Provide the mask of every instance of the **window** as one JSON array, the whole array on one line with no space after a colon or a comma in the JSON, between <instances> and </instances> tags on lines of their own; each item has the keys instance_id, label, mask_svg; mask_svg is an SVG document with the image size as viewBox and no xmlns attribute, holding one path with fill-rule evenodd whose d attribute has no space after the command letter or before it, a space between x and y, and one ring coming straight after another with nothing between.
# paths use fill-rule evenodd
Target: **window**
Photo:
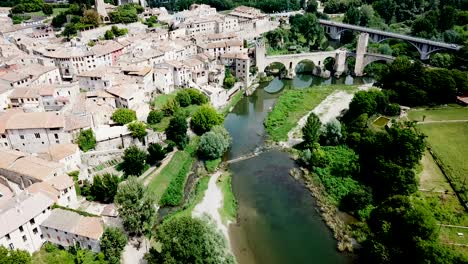
<instances>
[{"instance_id":1,"label":"window","mask_svg":"<svg viewBox=\"0 0 468 264\"><path fill-rule=\"evenodd\" d=\"M61 239L60 236L57 236L57 239L60 243Z\"/></svg>"},{"instance_id":2,"label":"window","mask_svg":"<svg viewBox=\"0 0 468 264\"><path fill-rule=\"evenodd\" d=\"M59 144L61 142L58 140L56 140L56 143Z\"/></svg>"},{"instance_id":3,"label":"window","mask_svg":"<svg viewBox=\"0 0 468 264\"><path fill-rule=\"evenodd\" d=\"M20 139L23 139L24 141L24 135L20 135Z\"/></svg>"},{"instance_id":4,"label":"window","mask_svg":"<svg viewBox=\"0 0 468 264\"><path fill-rule=\"evenodd\" d=\"M38 229L36 228L34 228L33 231L34 234L37 234L38 233Z\"/></svg>"},{"instance_id":5,"label":"window","mask_svg":"<svg viewBox=\"0 0 468 264\"><path fill-rule=\"evenodd\" d=\"M11 243L10 242L9 247L12 251L14 248L14 247L13 243Z\"/></svg>"},{"instance_id":6,"label":"window","mask_svg":"<svg viewBox=\"0 0 468 264\"><path fill-rule=\"evenodd\" d=\"M2 134L2 138L6 138L6 135L4 134Z\"/></svg>"},{"instance_id":7,"label":"window","mask_svg":"<svg viewBox=\"0 0 468 264\"><path fill-rule=\"evenodd\" d=\"M30 221L30 224L35 224L35 221L33 217Z\"/></svg>"},{"instance_id":8,"label":"window","mask_svg":"<svg viewBox=\"0 0 468 264\"><path fill-rule=\"evenodd\" d=\"M42 235L41 233L40 238L43 239L44 237L43 233Z\"/></svg>"},{"instance_id":9,"label":"window","mask_svg":"<svg viewBox=\"0 0 468 264\"><path fill-rule=\"evenodd\" d=\"M27 239L26 235L23 235L22 237L23 241L27 241Z\"/></svg>"},{"instance_id":10,"label":"window","mask_svg":"<svg viewBox=\"0 0 468 264\"><path fill-rule=\"evenodd\" d=\"M59 137L57 133L54 134L55 139L58 139Z\"/></svg>"},{"instance_id":11,"label":"window","mask_svg":"<svg viewBox=\"0 0 468 264\"><path fill-rule=\"evenodd\" d=\"M51 237L50 234L47 234L47 236L50 240Z\"/></svg>"},{"instance_id":12,"label":"window","mask_svg":"<svg viewBox=\"0 0 468 264\"><path fill-rule=\"evenodd\" d=\"M10 240L11 238L9 234L8 234L5 236L7 240Z\"/></svg>"},{"instance_id":13,"label":"window","mask_svg":"<svg viewBox=\"0 0 468 264\"><path fill-rule=\"evenodd\" d=\"M42 213L45 214L46 210L43 210ZM46 228L47 230L47 227Z\"/></svg>"},{"instance_id":14,"label":"window","mask_svg":"<svg viewBox=\"0 0 468 264\"><path fill-rule=\"evenodd\" d=\"M20 232L24 232L24 230L22 226L19 227Z\"/></svg>"},{"instance_id":15,"label":"window","mask_svg":"<svg viewBox=\"0 0 468 264\"><path fill-rule=\"evenodd\" d=\"M87 246L90 251L92 249L90 245Z\"/></svg>"}]
</instances>

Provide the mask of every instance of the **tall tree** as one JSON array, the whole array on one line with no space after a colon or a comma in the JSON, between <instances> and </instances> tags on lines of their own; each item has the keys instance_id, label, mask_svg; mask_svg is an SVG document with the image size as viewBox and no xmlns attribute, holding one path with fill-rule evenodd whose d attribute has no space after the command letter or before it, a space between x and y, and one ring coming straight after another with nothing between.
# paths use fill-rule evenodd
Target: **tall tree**
<instances>
[{"instance_id":1,"label":"tall tree","mask_svg":"<svg viewBox=\"0 0 468 264\"><path fill-rule=\"evenodd\" d=\"M126 176L140 176L143 171L144 170L147 158L147 153L144 151L135 146L132 146L126 149L125 149L122 163L121 164L122 169L124 172Z\"/></svg>"},{"instance_id":2,"label":"tall tree","mask_svg":"<svg viewBox=\"0 0 468 264\"><path fill-rule=\"evenodd\" d=\"M186 145L188 142L188 138L187 133L188 127L187 123L186 118L182 113L176 113L174 117L170 120L169 124L165 131L166 136L168 140L171 140L176 143L179 148L183 149Z\"/></svg>"},{"instance_id":3,"label":"tall tree","mask_svg":"<svg viewBox=\"0 0 468 264\"><path fill-rule=\"evenodd\" d=\"M320 134L321 123L319 118L318 117L315 113L311 113L308 117L305 125L302 129L303 137L304 141L307 146L311 146L318 141Z\"/></svg>"},{"instance_id":4,"label":"tall tree","mask_svg":"<svg viewBox=\"0 0 468 264\"><path fill-rule=\"evenodd\" d=\"M102 253L103 253L109 264L119 264L122 252L127 243L127 238L125 234L119 229L114 227L107 227L104 232L101 238L100 243L100 248Z\"/></svg>"},{"instance_id":5,"label":"tall tree","mask_svg":"<svg viewBox=\"0 0 468 264\"><path fill-rule=\"evenodd\" d=\"M115 197L115 201L119 214L123 221L123 224L126 230L133 234L140 235L149 233L153 225L156 213L155 205L156 203L152 195L147 190L143 183L135 177L130 177L125 183L121 184Z\"/></svg>"}]
</instances>

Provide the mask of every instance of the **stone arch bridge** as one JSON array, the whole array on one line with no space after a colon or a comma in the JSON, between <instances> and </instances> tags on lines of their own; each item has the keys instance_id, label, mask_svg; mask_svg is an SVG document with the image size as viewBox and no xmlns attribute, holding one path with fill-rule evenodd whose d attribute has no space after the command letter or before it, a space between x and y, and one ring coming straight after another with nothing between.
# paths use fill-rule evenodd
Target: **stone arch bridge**
<instances>
[{"instance_id":1,"label":"stone arch bridge","mask_svg":"<svg viewBox=\"0 0 468 264\"><path fill-rule=\"evenodd\" d=\"M392 62L395 58L387 55L367 53L367 42L366 35L360 36L360 40L358 43L357 53L355 53L340 49L332 51L328 51L305 53L281 55L270 56L266 56L266 51L263 41L256 42L256 62L259 72L265 72L266 67L274 63L281 63L287 68L289 78L295 75L296 66L300 63L305 61L309 61L313 62L314 66L319 69L324 70L324 64L326 59L333 58L335 62L334 69L336 77L346 71L346 61L348 57L356 57L354 72L356 76L362 76L364 68L369 64L376 61Z\"/></svg>"}]
</instances>

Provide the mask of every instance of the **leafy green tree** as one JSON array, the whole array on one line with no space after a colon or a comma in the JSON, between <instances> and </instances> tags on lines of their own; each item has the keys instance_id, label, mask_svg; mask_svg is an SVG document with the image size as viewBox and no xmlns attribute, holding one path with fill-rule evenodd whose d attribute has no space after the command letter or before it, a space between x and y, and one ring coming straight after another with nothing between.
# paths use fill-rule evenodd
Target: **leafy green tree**
<instances>
[{"instance_id":1,"label":"leafy green tree","mask_svg":"<svg viewBox=\"0 0 468 264\"><path fill-rule=\"evenodd\" d=\"M321 132L320 139L321 142L325 145L329 145L334 146L340 144L340 143L342 139L341 124L338 120L334 119L327 123L326 123Z\"/></svg>"},{"instance_id":2,"label":"leafy green tree","mask_svg":"<svg viewBox=\"0 0 468 264\"><path fill-rule=\"evenodd\" d=\"M191 98L189 92L185 90L180 90L176 95L175 99L181 107L186 107L190 105L191 103Z\"/></svg>"},{"instance_id":3,"label":"leafy green tree","mask_svg":"<svg viewBox=\"0 0 468 264\"><path fill-rule=\"evenodd\" d=\"M225 89L229 89L233 88L234 85L236 81L234 76L232 74L229 68L226 67L225 72L225 76L223 82L223 86Z\"/></svg>"},{"instance_id":4,"label":"leafy green tree","mask_svg":"<svg viewBox=\"0 0 468 264\"><path fill-rule=\"evenodd\" d=\"M357 25L360 25L361 21L361 14L360 10L356 7L350 7L346 12L344 16L343 22L346 23Z\"/></svg>"},{"instance_id":5,"label":"leafy green tree","mask_svg":"<svg viewBox=\"0 0 468 264\"><path fill-rule=\"evenodd\" d=\"M126 24L136 22L138 21L138 13L140 10L141 6L132 4L126 4L120 6L114 11L109 13L109 16L112 23L122 23Z\"/></svg>"},{"instance_id":6,"label":"leafy green tree","mask_svg":"<svg viewBox=\"0 0 468 264\"><path fill-rule=\"evenodd\" d=\"M146 162L147 158L147 154L146 152L141 150L137 147L136 146L132 146L126 149L125 148L122 164L121 162L121 167L124 172L126 176L139 176L142 174L145 167Z\"/></svg>"},{"instance_id":7,"label":"leafy green tree","mask_svg":"<svg viewBox=\"0 0 468 264\"><path fill-rule=\"evenodd\" d=\"M100 245L101 250L109 264L119 264L122 252L127 243L127 238L125 234L119 229L114 227L107 227L104 232L101 238Z\"/></svg>"},{"instance_id":8,"label":"leafy green tree","mask_svg":"<svg viewBox=\"0 0 468 264\"><path fill-rule=\"evenodd\" d=\"M53 13L53 9L51 5L49 4L45 4L42 6L42 10L45 15L52 15Z\"/></svg>"},{"instance_id":9,"label":"leafy green tree","mask_svg":"<svg viewBox=\"0 0 468 264\"><path fill-rule=\"evenodd\" d=\"M201 136L199 145L198 150L202 156L203 156L209 159L216 159L222 156L227 149L226 147L227 143L226 144L225 140L222 135L210 131L205 133Z\"/></svg>"},{"instance_id":10,"label":"leafy green tree","mask_svg":"<svg viewBox=\"0 0 468 264\"><path fill-rule=\"evenodd\" d=\"M97 174L93 179L93 183L90 187L90 195L96 200L105 203L112 203L117 192L118 186L120 182L120 178L118 175L106 173L101 176Z\"/></svg>"},{"instance_id":11,"label":"leafy green tree","mask_svg":"<svg viewBox=\"0 0 468 264\"><path fill-rule=\"evenodd\" d=\"M99 26L100 22L101 24L101 19L100 15L96 11L92 9L89 9L84 11L83 16L80 21L81 21L81 23L95 26Z\"/></svg>"},{"instance_id":12,"label":"leafy green tree","mask_svg":"<svg viewBox=\"0 0 468 264\"><path fill-rule=\"evenodd\" d=\"M216 111L213 107L206 105L205 106L201 106L193 116L191 120L191 127L194 132L199 135L200 135L208 131L214 126L222 124L224 120L223 116Z\"/></svg>"},{"instance_id":13,"label":"leafy green tree","mask_svg":"<svg viewBox=\"0 0 468 264\"><path fill-rule=\"evenodd\" d=\"M96 144L96 139L92 129L86 129L88 130L84 130L80 131L80 133L77 139L77 143L80 149L85 152L95 148Z\"/></svg>"},{"instance_id":14,"label":"leafy green tree","mask_svg":"<svg viewBox=\"0 0 468 264\"><path fill-rule=\"evenodd\" d=\"M318 141L320 134L321 123L319 118L318 117L315 113L311 113L308 117L306 123L302 129L303 137L304 141L307 146L311 146Z\"/></svg>"},{"instance_id":15,"label":"leafy green tree","mask_svg":"<svg viewBox=\"0 0 468 264\"><path fill-rule=\"evenodd\" d=\"M163 119L164 115L161 111L155 110L151 110L153 111L150 111L148 116L147 119L147 123L152 125L157 124Z\"/></svg>"},{"instance_id":16,"label":"leafy green tree","mask_svg":"<svg viewBox=\"0 0 468 264\"><path fill-rule=\"evenodd\" d=\"M164 263L221 263L226 264L235 263L227 248L226 242L222 235L219 233L211 223L209 224L199 219L194 219L187 216L164 222L156 231L155 236L157 240L161 243L161 250L159 251L153 248L150 251L145 257L149 264Z\"/></svg>"},{"instance_id":17,"label":"leafy green tree","mask_svg":"<svg viewBox=\"0 0 468 264\"><path fill-rule=\"evenodd\" d=\"M124 125L129 123L137 119L136 114L137 113L133 110L125 108L119 108L112 114L111 119L119 125Z\"/></svg>"},{"instance_id":18,"label":"leafy green tree","mask_svg":"<svg viewBox=\"0 0 468 264\"><path fill-rule=\"evenodd\" d=\"M177 144L178 148L179 146L182 150L188 142L188 138L187 133L188 127L187 123L186 118L183 114L179 113L177 113L170 121L168 126L165 131L166 136L168 140L174 141Z\"/></svg>"},{"instance_id":19,"label":"leafy green tree","mask_svg":"<svg viewBox=\"0 0 468 264\"><path fill-rule=\"evenodd\" d=\"M75 25L76 24L68 23L65 27L62 32L62 35L68 38L69 39L77 34L77 29Z\"/></svg>"},{"instance_id":20,"label":"leafy green tree","mask_svg":"<svg viewBox=\"0 0 468 264\"><path fill-rule=\"evenodd\" d=\"M111 40L115 38L115 36L112 31L113 30L107 30L104 35L104 38L107 40Z\"/></svg>"},{"instance_id":21,"label":"leafy green tree","mask_svg":"<svg viewBox=\"0 0 468 264\"><path fill-rule=\"evenodd\" d=\"M121 184L115 197L115 202L119 215L122 219L124 228L132 234L138 235L147 234L149 233L153 225L156 216L155 201L153 196L148 191L141 181L140 181L135 177L129 177L126 182Z\"/></svg>"},{"instance_id":22,"label":"leafy green tree","mask_svg":"<svg viewBox=\"0 0 468 264\"><path fill-rule=\"evenodd\" d=\"M146 135L148 134L146 130L146 125L142 122L137 121L129 124L128 123L128 128L131 132L132 133L132 137L139 139L141 141L143 141Z\"/></svg>"},{"instance_id":23,"label":"leafy green tree","mask_svg":"<svg viewBox=\"0 0 468 264\"><path fill-rule=\"evenodd\" d=\"M148 162L153 164L157 163L165 158L166 154L166 151L160 144L156 143L150 143L147 150L148 152Z\"/></svg>"},{"instance_id":24,"label":"leafy green tree","mask_svg":"<svg viewBox=\"0 0 468 264\"><path fill-rule=\"evenodd\" d=\"M208 100L207 96L202 93L198 90L193 88L187 88L189 89L184 89L189 95L191 100L191 104L198 105L202 105L208 102Z\"/></svg>"},{"instance_id":25,"label":"leafy green tree","mask_svg":"<svg viewBox=\"0 0 468 264\"><path fill-rule=\"evenodd\" d=\"M51 23L53 27L58 28L63 26L66 22L67 21L66 14L65 12L61 12L53 18Z\"/></svg>"},{"instance_id":26,"label":"leafy green tree","mask_svg":"<svg viewBox=\"0 0 468 264\"><path fill-rule=\"evenodd\" d=\"M17 250L19 249L14 250L10 250L4 247L5 246L0 246L0 263L11 264L16 263L27 264L31 264L32 262L31 256L27 251L23 250Z\"/></svg>"},{"instance_id":27,"label":"leafy green tree","mask_svg":"<svg viewBox=\"0 0 468 264\"><path fill-rule=\"evenodd\" d=\"M324 32L317 18L313 13L307 13L303 15L295 15L290 17L289 20L291 27L291 32L296 35L299 34L303 36L307 42L307 43L313 50L319 47L321 43L325 38Z\"/></svg>"},{"instance_id":28,"label":"leafy green tree","mask_svg":"<svg viewBox=\"0 0 468 264\"><path fill-rule=\"evenodd\" d=\"M167 103L162 107L161 111L163 112L165 116L171 116L175 114L180 108L179 104L178 103L175 99L174 99L167 101Z\"/></svg>"},{"instance_id":29,"label":"leafy green tree","mask_svg":"<svg viewBox=\"0 0 468 264\"><path fill-rule=\"evenodd\" d=\"M354 212L355 214L359 211L364 209L369 205L373 203L373 198L372 193L368 190L364 188L361 188L350 191L347 195L343 197L340 203L340 209L349 212Z\"/></svg>"},{"instance_id":30,"label":"leafy green tree","mask_svg":"<svg viewBox=\"0 0 468 264\"><path fill-rule=\"evenodd\" d=\"M430 58L430 64L437 67L445 68L449 68L453 65L454 61L455 60L453 55L446 53L434 53L436 54L432 54Z\"/></svg>"}]
</instances>

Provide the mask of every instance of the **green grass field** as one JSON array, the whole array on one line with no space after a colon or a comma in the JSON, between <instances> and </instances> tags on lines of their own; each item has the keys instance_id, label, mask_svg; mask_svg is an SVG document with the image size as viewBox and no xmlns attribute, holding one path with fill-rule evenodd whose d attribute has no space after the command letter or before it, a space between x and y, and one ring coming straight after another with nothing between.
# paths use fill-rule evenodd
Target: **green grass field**
<instances>
[{"instance_id":1,"label":"green grass field","mask_svg":"<svg viewBox=\"0 0 468 264\"><path fill-rule=\"evenodd\" d=\"M425 115L424 121L432 121L455 120L468 120L468 107L453 106L453 107L434 108L424 109L413 109L409 111L408 116L411 120L418 121L422 121Z\"/></svg>"},{"instance_id":2,"label":"green grass field","mask_svg":"<svg viewBox=\"0 0 468 264\"><path fill-rule=\"evenodd\" d=\"M61 12L68 10L68 8L54 8L53 10L53 14L50 16L55 16L59 14ZM41 11L37 11L37 12L24 13L33 17L38 16L48 16L46 15Z\"/></svg>"},{"instance_id":3,"label":"green grass field","mask_svg":"<svg viewBox=\"0 0 468 264\"><path fill-rule=\"evenodd\" d=\"M169 100L174 99L176 95L175 93L170 93L172 94L164 94L158 95L151 103L151 107L152 105L154 109L161 109Z\"/></svg>"},{"instance_id":4,"label":"green grass field","mask_svg":"<svg viewBox=\"0 0 468 264\"><path fill-rule=\"evenodd\" d=\"M237 216L237 202L232 190L231 175L229 172L224 172L219 178L217 184L221 190L223 194L223 207L219 209L220 214L223 221L225 224L229 221L235 221Z\"/></svg>"},{"instance_id":5,"label":"green grass field","mask_svg":"<svg viewBox=\"0 0 468 264\"><path fill-rule=\"evenodd\" d=\"M456 191L462 196L466 202L468 199L468 192L466 182L468 179L468 162L466 162L466 157L468 157L468 148L466 148L466 144L468 141L468 122L457 123L436 123L422 124L418 125L419 130L423 132L427 137L428 144L442 165L444 172L448 175L452 182Z\"/></svg>"},{"instance_id":6,"label":"green grass field","mask_svg":"<svg viewBox=\"0 0 468 264\"><path fill-rule=\"evenodd\" d=\"M279 98L272 111L268 115L264 123L267 132L273 141L282 141L287 140L287 133L296 126L299 120L323 101L328 95L337 90L352 91L356 89L356 86L334 85L329 85L327 86L316 86L304 89L293 89L285 91Z\"/></svg>"},{"instance_id":7,"label":"green grass field","mask_svg":"<svg viewBox=\"0 0 468 264\"><path fill-rule=\"evenodd\" d=\"M148 184L148 190L155 196L158 201L169 185L171 181L178 173L182 169L181 165L185 163L189 159L193 159L188 152L182 151L177 151L174 155L169 163L163 168L159 174L154 176L150 175L147 177L153 177L152 181Z\"/></svg>"}]
</instances>

